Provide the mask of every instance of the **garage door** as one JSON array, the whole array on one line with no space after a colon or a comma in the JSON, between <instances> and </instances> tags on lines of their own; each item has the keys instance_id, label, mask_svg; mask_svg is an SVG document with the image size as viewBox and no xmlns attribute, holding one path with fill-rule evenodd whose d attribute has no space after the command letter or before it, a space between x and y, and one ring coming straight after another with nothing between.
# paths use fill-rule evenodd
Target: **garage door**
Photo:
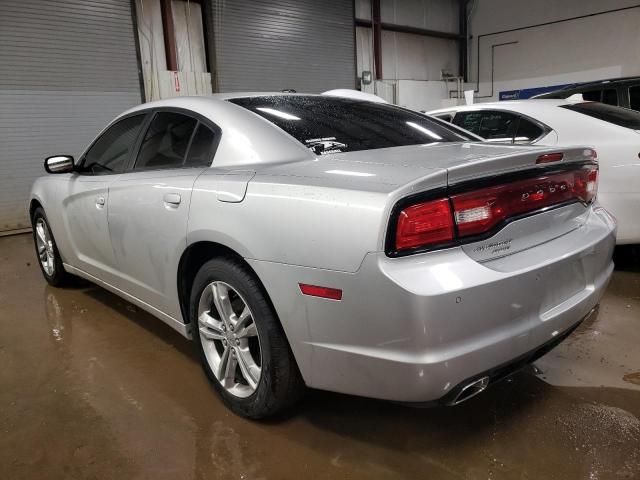
<instances>
[{"instance_id":1,"label":"garage door","mask_svg":"<svg viewBox=\"0 0 640 480\"><path fill-rule=\"evenodd\" d=\"M27 204L30 187L36 177L44 174L42 165L45 155L68 153L77 156L104 125L117 114L142 101L130 0L1 0L0 5L0 233L28 228Z\"/></svg>"},{"instance_id":2,"label":"garage door","mask_svg":"<svg viewBox=\"0 0 640 480\"><path fill-rule=\"evenodd\" d=\"M213 0L209 22L212 27L214 41L211 50L215 51L215 58L218 92L279 90L293 88L300 92L318 93L332 88L355 88L355 44L353 0L255 0L237 1Z\"/></svg>"}]
</instances>

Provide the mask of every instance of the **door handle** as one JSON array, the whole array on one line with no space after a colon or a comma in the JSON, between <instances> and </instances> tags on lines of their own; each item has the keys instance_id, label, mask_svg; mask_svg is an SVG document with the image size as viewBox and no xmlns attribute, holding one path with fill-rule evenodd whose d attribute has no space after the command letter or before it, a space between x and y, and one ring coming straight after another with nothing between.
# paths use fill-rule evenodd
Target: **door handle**
<instances>
[{"instance_id":1,"label":"door handle","mask_svg":"<svg viewBox=\"0 0 640 480\"><path fill-rule=\"evenodd\" d=\"M105 204L106 203L105 198L104 196L97 196L95 200L97 207L103 207Z\"/></svg>"},{"instance_id":2,"label":"door handle","mask_svg":"<svg viewBox=\"0 0 640 480\"><path fill-rule=\"evenodd\" d=\"M180 204L181 202L181 195L177 193L166 193L163 198L164 202L171 205L176 206Z\"/></svg>"}]
</instances>

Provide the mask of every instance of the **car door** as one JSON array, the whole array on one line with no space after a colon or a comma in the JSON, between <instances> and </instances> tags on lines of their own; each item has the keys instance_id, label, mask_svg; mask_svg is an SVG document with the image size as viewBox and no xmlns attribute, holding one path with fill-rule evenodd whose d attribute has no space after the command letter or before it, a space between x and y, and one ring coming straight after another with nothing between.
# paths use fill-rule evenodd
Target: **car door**
<instances>
[{"instance_id":1,"label":"car door","mask_svg":"<svg viewBox=\"0 0 640 480\"><path fill-rule=\"evenodd\" d=\"M118 270L117 287L174 319L180 318L177 296L177 275L179 259L186 246L187 223L193 185L198 176L210 165L219 137L219 129L203 119L181 111L158 110L154 114L142 139L136 157L132 162L130 169L109 186L109 233Z\"/></svg>"},{"instance_id":2,"label":"car door","mask_svg":"<svg viewBox=\"0 0 640 480\"><path fill-rule=\"evenodd\" d=\"M108 230L108 186L117 179L128 163L137 138L145 121L146 113L127 116L119 120L105 130L93 143L79 160L75 173L61 186L62 214L66 239L65 245L71 245L69 251L65 253L65 262L91 275L109 283L114 280L115 263Z\"/></svg>"}]
</instances>

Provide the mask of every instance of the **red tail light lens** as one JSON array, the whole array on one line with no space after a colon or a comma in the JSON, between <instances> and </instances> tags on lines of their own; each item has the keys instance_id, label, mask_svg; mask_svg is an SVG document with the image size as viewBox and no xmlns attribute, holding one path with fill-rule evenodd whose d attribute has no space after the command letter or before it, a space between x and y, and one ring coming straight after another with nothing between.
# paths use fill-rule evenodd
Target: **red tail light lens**
<instances>
[{"instance_id":1,"label":"red tail light lens","mask_svg":"<svg viewBox=\"0 0 640 480\"><path fill-rule=\"evenodd\" d=\"M519 181L453 196L451 198L454 206L455 218L460 237L475 235L484 233L508 218L543 208L577 199L584 202L590 202L595 195L597 174L597 169L593 168L552 174Z\"/></svg>"},{"instance_id":2,"label":"red tail light lens","mask_svg":"<svg viewBox=\"0 0 640 480\"><path fill-rule=\"evenodd\" d=\"M590 165L579 169L542 175L531 178L484 188L418 204L405 208L400 212L397 224L395 242L396 251L429 247L450 243L455 240L485 234L509 219L548 207L578 200L585 203L591 202L596 195L598 170L596 166Z\"/></svg>"},{"instance_id":3,"label":"red tail light lens","mask_svg":"<svg viewBox=\"0 0 640 480\"><path fill-rule=\"evenodd\" d=\"M398 220L395 242L397 250L444 243L454 240L454 224L449 200L446 198L427 202L411 206L401 211Z\"/></svg>"}]
</instances>

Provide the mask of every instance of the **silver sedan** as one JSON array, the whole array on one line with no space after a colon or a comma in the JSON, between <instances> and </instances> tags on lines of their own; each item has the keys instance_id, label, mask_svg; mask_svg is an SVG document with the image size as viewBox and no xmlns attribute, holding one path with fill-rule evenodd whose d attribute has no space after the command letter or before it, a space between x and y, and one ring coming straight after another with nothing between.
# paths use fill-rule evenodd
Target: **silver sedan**
<instances>
[{"instance_id":1,"label":"silver sedan","mask_svg":"<svg viewBox=\"0 0 640 480\"><path fill-rule=\"evenodd\" d=\"M281 94L236 94L165 100L135 107L115 119L77 159L62 154L44 160L48 174L34 183L29 206L41 269L48 283L59 287L78 276L96 283L144 309L194 341L206 373L225 403L240 415L257 418L275 414L298 400L305 386L414 404L456 404L532 361L562 340L596 307L612 272L616 222L596 201L598 170L594 150L582 147L555 149L482 143L429 117L387 104L325 96Z\"/></svg>"}]
</instances>

